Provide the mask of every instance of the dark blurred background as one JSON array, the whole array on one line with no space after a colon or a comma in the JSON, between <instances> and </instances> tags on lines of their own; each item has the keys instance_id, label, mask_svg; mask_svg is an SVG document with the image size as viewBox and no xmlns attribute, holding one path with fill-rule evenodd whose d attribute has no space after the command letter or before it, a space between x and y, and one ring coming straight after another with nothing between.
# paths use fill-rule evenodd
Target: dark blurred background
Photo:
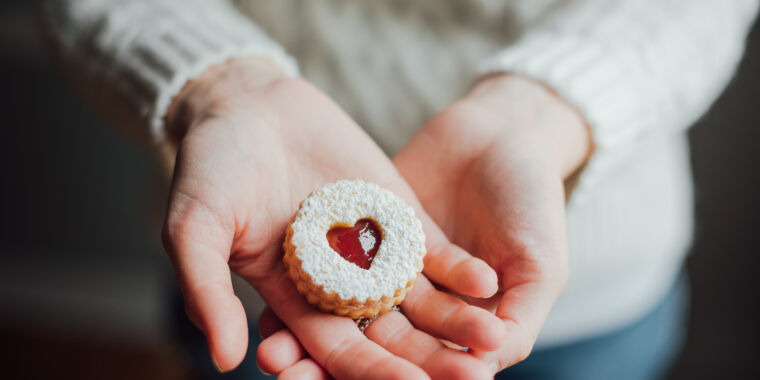
<instances>
[{"instance_id":1,"label":"dark blurred background","mask_svg":"<svg viewBox=\"0 0 760 380\"><path fill-rule=\"evenodd\" d=\"M171 338L169 319L172 277L159 240L160 218L165 197L165 179L148 152L97 117L70 90L40 40L34 21L35 1L3 1L0 5L0 160L2 167L0 200L0 378L155 379L186 379L189 365ZM760 296L760 101L760 30L755 26L741 68L727 91L691 132L694 172L697 188L697 236L688 266L692 284L692 308L687 345L670 376L675 379L712 378L760 378Z\"/></svg>"}]
</instances>

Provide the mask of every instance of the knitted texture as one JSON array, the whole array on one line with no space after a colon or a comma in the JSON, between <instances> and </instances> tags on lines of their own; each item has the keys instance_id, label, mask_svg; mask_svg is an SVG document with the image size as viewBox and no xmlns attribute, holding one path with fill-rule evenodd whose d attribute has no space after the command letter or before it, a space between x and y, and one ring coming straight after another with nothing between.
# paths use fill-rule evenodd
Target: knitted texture
<instances>
[{"instance_id":1,"label":"knitted texture","mask_svg":"<svg viewBox=\"0 0 760 380\"><path fill-rule=\"evenodd\" d=\"M267 58L280 65L287 74L294 76L298 73L296 62L227 1L184 0L180 1L168 0L73 0L65 2L47 2L52 27L72 59L79 60L93 76L111 77L111 82L132 102L131 107L143 117L155 140L164 140L163 119L172 99L190 79L197 77L207 68L237 56L259 56Z\"/></svg>"},{"instance_id":2,"label":"knitted texture","mask_svg":"<svg viewBox=\"0 0 760 380\"><path fill-rule=\"evenodd\" d=\"M478 70L484 74L502 71L512 72L537 79L551 87L580 111L592 128L595 146L595 153L585 170L580 186L593 186L595 181L604 179L599 173L614 169L637 150L637 143L655 134L666 135L677 134L692 125L718 96L733 74L742 54L745 36L757 10L757 0L727 2L711 0L683 1L675 0L653 1L600 1L569 2L548 15L546 20L527 31L518 42L483 61Z\"/></svg>"},{"instance_id":3,"label":"knitted texture","mask_svg":"<svg viewBox=\"0 0 760 380\"><path fill-rule=\"evenodd\" d=\"M426 120L462 95L484 74L514 71L552 87L581 113L592 128L596 149L567 207L570 281L546 322L537 346L559 344L611 330L644 315L665 293L682 264L692 237L692 189L685 129L700 117L727 84L742 53L745 36L757 11L757 0L540 0L521 1L475 0L356 1L338 0L238 0L238 9L221 0L66 0L48 4L52 28L69 56L84 63L81 69L102 78L128 96L157 139L162 139L162 118L171 99L187 80L214 64L234 56L253 55L267 56L295 76L297 60L301 73L339 103L391 155L403 146Z\"/></svg>"}]
</instances>

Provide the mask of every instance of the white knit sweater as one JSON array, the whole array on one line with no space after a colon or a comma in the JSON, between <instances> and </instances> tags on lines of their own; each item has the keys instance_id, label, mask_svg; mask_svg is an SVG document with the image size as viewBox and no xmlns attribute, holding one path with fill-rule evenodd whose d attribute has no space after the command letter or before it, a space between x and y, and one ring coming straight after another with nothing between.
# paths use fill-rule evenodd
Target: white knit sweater
<instances>
[{"instance_id":1,"label":"white knit sweater","mask_svg":"<svg viewBox=\"0 0 760 380\"><path fill-rule=\"evenodd\" d=\"M570 282L548 318L537 345L558 345L618 328L642 316L660 300L680 270L692 236L692 187L685 130L701 116L728 83L742 54L745 37L757 9L757 0L581 0L577 1L417 0L360 1L340 0L249 0L234 4L221 0L68 0L48 3L50 27L62 45L64 56L92 77L111 85L98 91L116 91L127 101L122 106L140 115L156 140L163 139L163 115L173 97L188 80L210 66L235 56L257 55L270 58L292 75L302 75L329 94L365 128L390 155L397 151L431 115L462 95L479 76L496 71L516 72L546 83L577 108L592 127L596 149L567 208L570 258Z\"/></svg>"}]
</instances>

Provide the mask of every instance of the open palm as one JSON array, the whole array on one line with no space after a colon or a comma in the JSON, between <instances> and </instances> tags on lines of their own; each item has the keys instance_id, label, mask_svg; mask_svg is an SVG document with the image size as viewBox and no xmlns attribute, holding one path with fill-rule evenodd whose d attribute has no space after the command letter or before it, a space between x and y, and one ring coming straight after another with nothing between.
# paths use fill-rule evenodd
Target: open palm
<instances>
[{"instance_id":1,"label":"open palm","mask_svg":"<svg viewBox=\"0 0 760 380\"><path fill-rule=\"evenodd\" d=\"M468 299L472 303L494 311L503 320L508 333L500 349L493 352L471 350L472 354L502 369L522 360L529 354L545 319L564 286L568 275L564 209L565 201L563 178L577 167L587 149L584 125L572 110L539 85L517 78L506 77L475 89L471 95L450 107L431 120L393 160L412 187L426 210L452 241L484 260L495 269L500 279L500 292L489 300Z\"/></svg>"},{"instance_id":2,"label":"open palm","mask_svg":"<svg viewBox=\"0 0 760 380\"><path fill-rule=\"evenodd\" d=\"M489 296L496 291L496 276L486 264L450 243L420 207L415 196L387 157L347 115L318 90L298 79L261 80L262 63L244 61L213 69L183 93L174 130L186 130L181 138L165 229L165 242L180 281L190 317L207 335L212 355L219 369L233 369L243 358L247 345L247 325L242 305L231 289L230 269L248 280L260 293L311 358L302 357L298 363L281 363L276 351L262 353L268 372L277 372L288 367L319 372L324 370L339 378L418 378L427 376L418 366L429 371L445 369L487 372L487 368L461 352L448 349L432 336L445 338L459 344L486 349L497 348L504 331L494 316L436 289L421 275L403 307L408 319L397 312L374 323L370 341L355 326L350 319L324 314L308 305L287 276L281 260L285 228L302 199L319 186L344 178L360 178L393 190L417 210L428 238L425 273L433 280L461 294L478 297ZM399 331L417 338L404 344L397 340ZM395 327L382 331L383 324Z\"/></svg>"}]
</instances>

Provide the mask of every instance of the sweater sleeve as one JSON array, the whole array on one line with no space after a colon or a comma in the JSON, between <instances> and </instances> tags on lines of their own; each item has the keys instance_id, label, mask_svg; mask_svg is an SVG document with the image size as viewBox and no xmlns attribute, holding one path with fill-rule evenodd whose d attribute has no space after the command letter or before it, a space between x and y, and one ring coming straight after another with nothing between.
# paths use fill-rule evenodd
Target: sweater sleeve
<instances>
[{"instance_id":1,"label":"sweater sleeve","mask_svg":"<svg viewBox=\"0 0 760 380\"><path fill-rule=\"evenodd\" d=\"M645 0L580 0L554 9L534 27L528 29L515 44L483 60L479 73L512 72L530 77L551 87L582 114L591 127L595 150L581 177L577 190L595 184L634 151L638 143L649 138L681 132L690 126L705 112L729 82L742 55L745 39L758 8L757 0Z\"/></svg>"},{"instance_id":2,"label":"sweater sleeve","mask_svg":"<svg viewBox=\"0 0 760 380\"><path fill-rule=\"evenodd\" d=\"M163 119L172 99L181 89L187 81L199 75L207 68L236 56L261 56L272 60L291 76L299 74L296 63L284 50L226 0L213 1L203 0L59 0L46 3L44 17L50 33L67 67L72 68L76 78L92 79L92 83L103 84L118 94L123 103L118 107L125 108L143 124L144 134L148 134L157 142L164 140Z\"/></svg>"}]
</instances>

